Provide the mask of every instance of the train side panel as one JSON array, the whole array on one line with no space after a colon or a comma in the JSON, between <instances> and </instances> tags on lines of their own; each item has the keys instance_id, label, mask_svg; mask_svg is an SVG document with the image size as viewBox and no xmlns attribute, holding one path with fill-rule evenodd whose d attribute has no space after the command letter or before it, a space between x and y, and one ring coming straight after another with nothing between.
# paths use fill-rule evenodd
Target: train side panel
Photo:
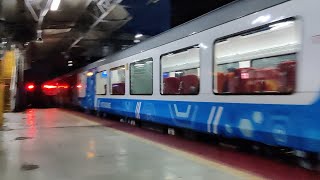
<instances>
[{"instance_id":1,"label":"train side panel","mask_svg":"<svg viewBox=\"0 0 320 180\"><path fill-rule=\"evenodd\" d=\"M157 123L230 137L241 138L276 146L283 146L306 151L320 152L320 125L316 114L320 112L319 90L320 86L319 71L320 61L316 60L320 55L319 46L320 24L315 23L319 15L317 7L320 6L320 2L315 0L305 3L299 0L292 0L254 14L249 15L176 41L108 64L104 69L108 73L106 95L97 95L93 86L97 84L95 75L101 70L93 70L93 75L87 77L86 96L79 98L84 109L96 110ZM214 64L214 44L217 39L264 25L269 23L288 18L296 18L301 28L301 42L297 55L296 85L295 90L292 94L273 95L269 94L259 95L213 94L215 84L212 79L218 76L212 76ZM160 69L162 55L177 50L193 46L199 44L200 52L200 93L196 95L161 95L161 79L162 73ZM130 95L130 73L127 67L133 62L151 57L153 61L153 93L149 95ZM125 65L125 95L110 95L110 70ZM261 17L269 19L265 22L252 23Z\"/></svg>"}]
</instances>

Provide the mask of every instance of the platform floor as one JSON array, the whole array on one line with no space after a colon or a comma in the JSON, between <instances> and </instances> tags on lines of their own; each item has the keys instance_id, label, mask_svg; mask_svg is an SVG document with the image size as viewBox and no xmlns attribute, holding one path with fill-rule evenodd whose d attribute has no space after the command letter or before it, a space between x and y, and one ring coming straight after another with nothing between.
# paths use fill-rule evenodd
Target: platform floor
<instances>
[{"instance_id":1,"label":"platform floor","mask_svg":"<svg viewBox=\"0 0 320 180\"><path fill-rule=\"evenodd\" d=\"M187 180L230 179L234 180L239 179L263 179L252 174L224 166L217 163L209 163L195 156L181 152L145 139L119 131L115 129L103 126L99 123L91 121L83 117L77 116L69 112L57 109L32 109L22 113L9 113L5 114L5 124L9 131L0 131L0 179L3 180L159 180Z\"/></svg>"}]
</instances>

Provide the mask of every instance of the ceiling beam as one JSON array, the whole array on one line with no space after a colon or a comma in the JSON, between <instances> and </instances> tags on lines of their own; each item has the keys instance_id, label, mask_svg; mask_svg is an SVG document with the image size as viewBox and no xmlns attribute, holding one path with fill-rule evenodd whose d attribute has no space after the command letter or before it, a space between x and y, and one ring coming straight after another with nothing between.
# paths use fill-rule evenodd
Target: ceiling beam
<instances>
[{"instance_id":1,"label":"ceiling beam","mask_svg":"<svg viewBox=\"0 0 320 180\"><path fill-rule=\"evenodd\" d=\"M47 0L46 4L43 10L41 7L40 15L38 23L38 30L41 30L42 25L44 20L44 18L47 14L50 9L50 7L52 3L53 0Z\"/></svg>"},{"instance_id":2,"label":"ceiling beam","mask_svg":"<svg viewBox=\"0 0 320 180\"><path fill-rule=\"evenodd\" d=\"M31 4L30 5L30 0L24 0L25 4L32 16L35 21L38 22L39 21L39 17L38 16L34 10Z\"/></svg>"},{"instance_id":3,"label":"ceiling beam","mask_svg":"<svg viewBox=\"0 0 320 180\"><path fill-rule=\"evenodd\" d=\"M106 0L110 2L109 3L107 7L103 7L106 9L105 12L102 13L95 22L91 25L90 24L89 30L88 30L80 37L74 41L68 49L69 50L71 49L84 38L86 34L100 23L105 17L109 15L112 10L120 3L121 3L122 0ZM100 2L101 1L97 2L100 3ZM97 5L99 6L98 3Z\"/></svg>"}]
</instances>

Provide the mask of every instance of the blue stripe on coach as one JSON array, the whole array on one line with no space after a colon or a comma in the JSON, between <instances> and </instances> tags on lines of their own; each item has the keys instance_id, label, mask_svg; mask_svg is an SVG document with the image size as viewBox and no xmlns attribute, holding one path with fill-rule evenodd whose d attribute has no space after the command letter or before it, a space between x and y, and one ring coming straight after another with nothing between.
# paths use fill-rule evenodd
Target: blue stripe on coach
<instances>
[{"instance_id":1,"label":"blue stripe on coach","mask_svg":"<svg viewBox=\"0 0 320 180\"><path fill-rule=\"evenodd\" d=\"M101 111L163 124L179 127L191 129L202 132L217 134L229 137L237 137L260 142L271 145L286 146L297 149L320 152L320 132L318 129L320 121L317 120L317 111L320 107L320 103L309 105L277 105L255 104L225 103L168 101L150 100L111 99L109 98L100 98L97 100L98 110Z\"/></svg>"}]
</instances>

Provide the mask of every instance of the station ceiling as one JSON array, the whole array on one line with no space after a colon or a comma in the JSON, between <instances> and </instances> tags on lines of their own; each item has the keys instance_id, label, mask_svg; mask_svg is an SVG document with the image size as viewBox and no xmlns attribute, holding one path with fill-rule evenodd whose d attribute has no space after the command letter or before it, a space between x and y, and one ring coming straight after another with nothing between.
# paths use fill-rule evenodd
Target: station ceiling
<instances>
[{"instance_id":1,"label":"station ceiling","mask_svg":"<svg viewBox=\"0 0 320 180\"><path fill-rule=\"evenodd\" d=\"M191 0L61 0L58 10L54 11L50 9L53 2L58 0L0 0L0 34L1 42L9 42L15 44L26 52L26 59L31 68L27 71L31 78L39 78L48 79L67 72L95 61L103 57L131 46L146 39L197 17L233 1L234 0L203 0L199 1ZM142 37L136 38L136 34L142 34ZM71 60L73 66L67 65Z\"/></svg>"}]
</instances>

